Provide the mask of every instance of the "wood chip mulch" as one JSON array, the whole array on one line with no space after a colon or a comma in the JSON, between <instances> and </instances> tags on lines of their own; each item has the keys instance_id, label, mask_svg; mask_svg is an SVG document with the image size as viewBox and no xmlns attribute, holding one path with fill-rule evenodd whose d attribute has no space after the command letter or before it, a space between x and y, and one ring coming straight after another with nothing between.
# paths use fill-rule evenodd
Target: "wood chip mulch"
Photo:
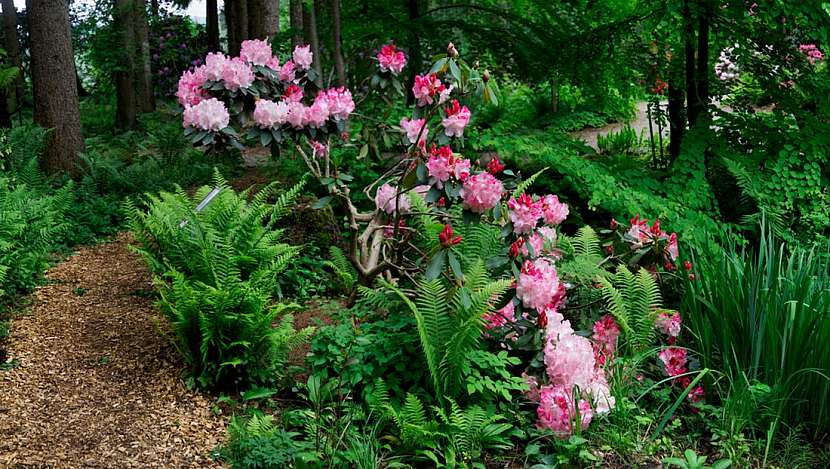
<instances>
[{"instance_id":1,"label":"wood chip mulch","mask_svg":"<svg viewBox=\"0 0 830 469\"><path fill-rule=\"evenodd\" d=\"M150 276L140 258L128 250L129 237L123 233L112 242L82 249L46 274L49 283L36 290L30 314L14 319L8 349L10 358L19 360L19 366L9 371L0 371L0 468L52 467L56 468L97 467L222 467L208 456L224 439L226 420L212 413L213 402L210 397L186 389L181 379L183 364L167 338L165 323L145 293L151 290Z\"/></svg>"}]
</instances>

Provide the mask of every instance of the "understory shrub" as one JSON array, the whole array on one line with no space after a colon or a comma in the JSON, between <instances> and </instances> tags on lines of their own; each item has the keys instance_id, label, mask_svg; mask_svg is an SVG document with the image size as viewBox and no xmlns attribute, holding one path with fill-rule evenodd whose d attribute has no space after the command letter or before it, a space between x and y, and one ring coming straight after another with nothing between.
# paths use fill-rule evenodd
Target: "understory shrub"
<instances>
[{"instance_id":1,"label":"understory shrub","mask_svg":"<svg viewBox=\"0 0 830 469\"><path fill-rule=\"evenodd\" d=\"M173 341L189 366L194 380L202 388L243 389L255 385L272 385L286 375L284 365L289 351L307 339L313 329L296 332L292 326L291 305L274 304L273 299L279 284L279 275L298 253L298 248L280 242L281 231L273 229L274 224L284 214L302 187L302 183L277 197L274 183L261 190L248 201L248 192L235 193L217 172L214 178L214 188L204 186L191 198L182 190L148 197L148 209L146 213L129 202L128 209L131 228L140 244L138 250L148 262L160 294L159 307L169 320L174 331Z\"/></svg>"}]
</instances>

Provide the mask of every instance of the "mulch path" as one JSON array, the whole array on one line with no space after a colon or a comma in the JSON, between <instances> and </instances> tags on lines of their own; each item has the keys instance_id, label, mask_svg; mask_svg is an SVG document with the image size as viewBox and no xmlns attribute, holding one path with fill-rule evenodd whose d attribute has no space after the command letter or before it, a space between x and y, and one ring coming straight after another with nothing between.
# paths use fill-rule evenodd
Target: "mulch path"
<instances>
[{"instance_id":1,"label":"mulch path","mask_svg":"<svg viewBox=\"0 0 830 469\"><path fill-rule=\"evenodd\" d=\"M226 420L212 412L213 404L211 397L186 389L181 379L183 364L165 334L165 323L145 293L151 290L150 276L140 258L128 250L129 236L121 233L113 242L82 249L47 273L48 283L35 292L30 313L14 319L8 349L10 358L19 360L19 366L10 371L0 371L0 467L48 467L63 468L86 467L222 467L208 456L224 439Z\"/></svg>"}]
</instances>

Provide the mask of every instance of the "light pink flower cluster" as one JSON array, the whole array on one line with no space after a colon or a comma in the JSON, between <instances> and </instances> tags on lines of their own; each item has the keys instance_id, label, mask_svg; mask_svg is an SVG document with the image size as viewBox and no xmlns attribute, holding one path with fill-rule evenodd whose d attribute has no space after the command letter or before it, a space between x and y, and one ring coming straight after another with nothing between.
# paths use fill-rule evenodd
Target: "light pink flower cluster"
<instances>
[{"instance_id":1,"label":"light pink flower cluster","mask_svg":"<svg viewBox=\"0 0 830 469\"><path fill-rule=\"evenodd\" d=\"M237 91L240 89L248 88L254 81L255 77L250 65L239 57L226 61L222 74L222 80L226 89L230 91Z\"/></svg>"},{"instance_id":2,"label":"light pink flower cluster","mask_svg":"<svg viewBox=\"0 0 830 469\"><path fill-rule=\"evenodd\" d=\"M681 317L679 312L672 312L662 311L657 314L655 321L655 326L659 331L668 336L674 338L679 336L681 329Z\"/></svg>"},{"instance_id":3,"label":"light pink flower cluster","mask_svg":"<svg viewBox=\"0 0 830 469\"><path fill-rule=\"evenodd\" d=\"M205 59L205 65L202 66L206 80L217 81L222 80L225 67L229 59L223 53L208 53Z\"/></svg>"},{"instance_id":4,"label":"light pink flower cluster","mask_svg":"<svg viewBox=\"0 0 830 469\"><path fill-rule=\"evenodd\" d=\"M734 47L729 47L720 52L718 60L715 65L715 74L720 81L732 81L739 77L739 67L733 62L732 58L734 55Z\"/></svg>"},{"instance_id":5,"label":"light pink flower cluster","mask_svg":"<svg viewBox=\"0 0 830 469\"><path fill-rule=\"evenodd\" d=\"M335 121L340 121L348 119L350 115L354 110L355 106L351 92L344 87L340 87L336 88L331 88L326 91L326 98L328 103L330 114Z\"/></svg>"},{"instance_id":6,"label":"light pink flower cluster","mask_svg":"<svg viewBox=\"0 0 830 469\"><path fill-rule=\"evenodd\" d=\"M424 106L432 104L436 94L441 94L446 88L434 73L425 76L421 75L416 76L412 91L414 96L417 100L418 106Z\"/></svg>"},{"instance_id":7,"label":"light pink flower cluster","mask_svg":"<svg viewBox=\"0 0 830 469\"><path fill-rule=\"evenodd\" d=\"M458 100L453 100L451 106L447 107L445 110L446 117L442 119L442 124L445 130L445 134L449 137L462 137L463 135L464 129L470 120L471 114L467 106L460 107Z\"/></svg>"},{"instance_id":8,"label":"light pink flower cluster","mask_svg":"<svg viewBox=\"0 0 830 469\"><path fill-rule=\"evenodd\" d=\"M449 146L444 146L440 147L433 147L430 152L430 156L426 164L427 169L430 177L430 183L435 185L440 188L443 187L443 183L453 177L459 181L465 181L470 174L470 161L463 158L456 158Z\"/></svg>"},{"instance_id":9,"label":"light pink flower cluster","mask_svg":"<svg viewBox=\"0 0 830 469\"><path fill-rule=\"evenodd\" d=\"M296 46L292 55L293 63L302 70L306 70L310 69L313 62L313 54L310 49L310 45Z\"/></svg>"},{"instance_id":10,"label":"light pink flower cluster","mask_svg":"<svg viewBox=\"0 0 830 469\"><path fill-rule=\"evenodd\" d=\"M518 234L530 233L536 226L538 221L542 215L542 209L540 204L534 201L532 197L526 194L522 194L518 199L512 198L508 202L509 216L513 224L513 231Z\"/></svg>"},{"instance_id":11,"label":"light pink flower cluster","mask_svg":"<svg viewBox=\"0 0 830 469\"><path fill-rule=\"evenodd\" d=\"M250 39L242 42L240 56L244 60L255 65L263 66L267 65L272 58L272 50L270 45L266 40Z\"/></svg>"},{"instance_id":12,"label":"light pink flower cluster","mask_svg":"<svg viewBox=\"0 0 830 469\"><path fill-rule=\"evenodd\" d=\"M522 301L524 306L541 312L547 306L552 302L560 284L556 269L552 262L544 258L540 258L532 261L526 260L524 263L517 282L516 291L517 297Z\"/></svg>"},{"instance_id":13,"label":"light pink flower cluster","mask_svg":"<svg viewBox=\"0 0 830 469\"><path fill-rule=\"evenodd\" d=\"M586 430L593 418L593 412L589 403L584 399L579 399L578 403L574 403L574 397L570 389L563 385L555 385L551 386L542 386L539 391L539 406L537 407L538 427L542 429L550 429L558 436L562 438L570 436L578 422L582 431Z\"/></svg>"},{"instance_id":14,"label":"light pink flower cluster","mask_svg":"<svg viewBox=\"0 0 830 469\"><path fill-rule=\"evenodd\" d=\"M292 60L288 60L279 68L278 72L278 76L281 81L286 82L292 82L296 80L296 66ZM276 68L273 69L277 70Z\"/></svg>"},{"instance_id":15,"label":"light pink flower cluster","mask_svg":"<svg viewBox=\"0 0 830 469\"><path fill-rule=\"evenodd\" d=\"M567 217L569 213L568 205L560 202L557 195L547 195L541 199L541 203L542 217L545 224L552 225L557 225L562 223Z\"/></svg>"},{"instance_id":16,"label":"light pink flower cluster","mask_svg":"<svg viewBox=\"0 0 830 469\"><path fill-rule=\"evenodd\" d=\"M377 189L375 199L377 209L391 215L395 213L396 207L402 213L408 213L411 207L409 199L404 195L398 195L397 188L387 183L385 183Z\"/></svg>"},{"instance_id":17,"label":"light pink flower cluster","mask_svg":"<svg viewBox=\"0 0 830 469\"><path fill-rule=\"evenodd\" d=\"M254 120L259 127L265 129L272 129L280 126L287 122L288 112L288 106L284 101L278 102L274 102L264 99L260 99L256 103L253 115Z\"/></svg>"},{"instance_id":18,"label":"light pink flower cluster","mask_svg":"<svg viewBox=\"0 0 830 469\"><path fill-rule=\"evenodd\" d=\"M379 69L383 72L390 72L394 75L400 74L407 62L406 55L393 44L387 44L382 47L376 57L379 65Z\"/></svg>"},{"instance_id":19,"label":"light pink flower cluster","mask_svg":"<svg viewBox=\"0 0 830 469\"><path fill-rule=\"evenodd\" d=\"M206 79L204 69L200 67L192 71L185 71L180 78L176 95L180 104L184 107L191 106L197 104L204 99L208 97L207 91L203 89Z\"/></svg>"},{"instance_id":20,"label":"light pink flower cluster","mask_svg":"<svg viewBox=\"0 0 830 469\"><path fill-rule=\"evenodd\" d=\"M194 127L203 130L216 132L221 130L228 126L229 122L229 113L224 103L214 98L203 100L197 104L186 108L183 117L183 123L184 127Z\"/></svg>"},{"instance_id":21,"label":"light pink flower cluster","mask_svg":"<svg viewBox=\"0 0 830 469\"><path fill-rule=\"evenodd\" d=\"M499 202L504 191L503 183L488 172L481 172L473 176L467 177L460 192L460 195L464 202L464 207L469 209L473 212L481 214L495 207Z\"/></svg>"},{"instance_id":22,"label":"light pink flower cluster","mask_svg":"<svg viewBox=\"0 0 830 469\"><path fill-rule=\"evenodd\" d=\"M817 47L815 44L803 44L798 47L801 53L807 56L807 60L813 65L824 60L823 54Z\"/></svg>"},{"instance_id":23,"label":"light pink flower cluster","mask_svg":"<svg viewBox=\"0 0 830 469\"><path fill-rule=\"evenodd\" d=\"M423 148L425 146L428 134L428 127L425 123L425 119L410 119L405 117L400 120L400 125L410 143L418 143L419 146Z\"/></svg>"}]
</instances>

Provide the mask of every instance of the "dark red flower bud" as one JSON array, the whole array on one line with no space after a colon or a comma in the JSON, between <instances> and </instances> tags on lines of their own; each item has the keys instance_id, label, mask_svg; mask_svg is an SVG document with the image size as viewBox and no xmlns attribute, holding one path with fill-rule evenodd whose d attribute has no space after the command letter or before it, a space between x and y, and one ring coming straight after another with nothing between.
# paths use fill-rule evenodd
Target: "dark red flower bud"
<instances>
[{"instance_id":1,"label":"dark red flower bud","mask_svg":"<svg viewBox=\"0 0 830 469\"><path fill-rule=\"evenodd\" d=\"M619 222L614 218L613 217L610 223L610 227L612 230L616 230L619 226Z\"/></svg>"},{"instance_id":2,"label":"dark red flower bud","mask_svg":"<svg viewBox=\"0 0 830 469\"><path fill-rule=\"evenodd\" d=\"M685 261L684 262L684 267L686 271L691 271L693 267L691 263L687 260Z\"/></svg>"},{"instance_id":3,"label":"dark red flower bud","mask_svg":"<svg viewBox=\"0 0 830 469\"><path fill-rule=\"evenodd\" d=\"M462 236L454 236L453 230L449 224L446 224L444 228L439 235L439 241L443 247L448 248L455 245L459 244L462 240Z\"/></svg>"}]
</instances>

